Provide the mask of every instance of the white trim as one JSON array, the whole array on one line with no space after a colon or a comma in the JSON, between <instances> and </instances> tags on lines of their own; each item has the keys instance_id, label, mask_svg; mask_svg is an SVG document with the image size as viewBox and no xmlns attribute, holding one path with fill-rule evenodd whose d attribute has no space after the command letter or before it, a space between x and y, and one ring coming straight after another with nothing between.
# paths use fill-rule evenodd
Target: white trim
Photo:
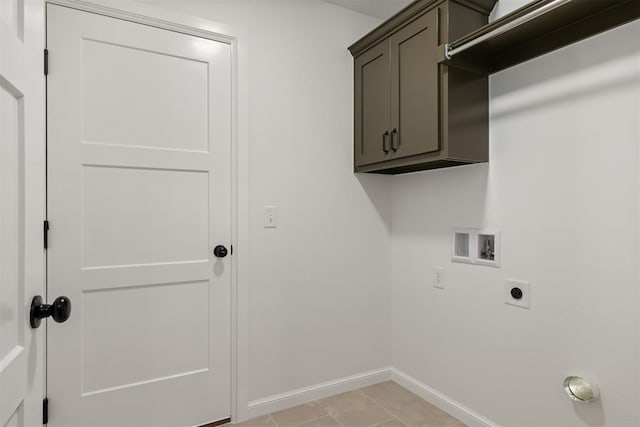
<instances>
[{"instance_id":1,"label":"white trim","mask_svg":"<svg viewBox=\"0 0 640 427\"><path fill-rule=\"evenodd\" d=\"M414 378L393 367L388 367L342 378L251 401L248 406L248 418L253 418L297 406L320 399L367 386L391 380L402 386L440 409L455 417L470 427L500 427L498 424L486 418L469 408L428 386Z\"/></svg>"},{"instance_id":2,"label":"white trim","mask_svg":"<svg viewBox=\"0 0 640 427\"><path fill-rule=\"evenodd\" d=\"M247 73L246 69L247 59L246 49L239 32L231 26L159 8L146 4L133 1L101 0L46 0L46 2L167 30L209 39L229 44L232 52L232 177L231 204L232 218L231 243L234 249L231 277L232 294L231 379L231 420L237 422L247 418L248 396L248 256L248 145Z\"/></svg>"},{"instance_id":3,"label":"white trim","mask_svg":"<svg viewBox=\"0 0 640 427\"><path fill-rule=\"evenodd\" d=\"M236 33L237 38L233 46L234 85L233 89L234 111L233 124L234 128L232 157L234 163L232 197L232 218L235 222L232 232L234 244L233 266L232 275L235 282L232 305L232 340L232 422L247 420L249 397L249 377L248 373L249 359L249 247L249 116L248 107L249 103L248 86L248 52L246 38L240 33Z\"/></svg>"},{"instance_id":4,"label":"white trim","mask_svg":"<svg viewBox=\"0 0 640 427\"><path fill-rule=\"evenodd\" d=\"M249 408L248 412L249 418L252 418L289 408L334 395L386 381L391 379L392 368L383 368L326 382L257 400L249 402Z\"/></svg>"},{"instance_id":5,"label":"white trim","mask_svg":"<svg viewBox=\"0 0 640 427\"><path fill-rule=\"evenodd\" d=\"M40 295L46 298L45 273L46 260L43 245L43 222L46 218L45 201L46 197L45 118L45 78L42 72L42 52L45 46L45 24L44 1L40 0L23 1L25 24L23 35L24 62L9 64L4 63L2 68L24 66L24 73L37 73L37 78L26 76L25 85L19 88L23 92L22 107L22 119L25 125L22 140L20 190L22 216L20 220L22 231L21 277L23 284L22 305L29 308L33 296ZM24 337L24 345L28 353L28 368L30 379L26 384L26 392L22 404L24 425L33 426L39 425L42 420L42 400L45 395L46 384L45 377L45 359L46 327L30 329L27 311L27 319L23 319Z\"/></svg>"},{"instance_id":6,"label":"white trim","mask_svg":"<svg viewBox=\"0 0 640 427\"><path fill-rule=\"evenodd\" d=\"M425 400L471 427L499 427L497 423L491 421L469 408L441 393L428 386L416 379L394 368L391 368L390 376L391 380L404 387Z\"/></svg>"},{"instance_id":7,"label":"white trim","mask_svg":"<svg viewBox=\"0 0 640 427\"><path fill-rule=\"evenodd\" d=\"M177 13L134 1L121 2L110 0L45 0L49 3L120 19L181 33L228 43L233 43L237 38L232 28L223 24Z\"/></svg>"}]
</instances>

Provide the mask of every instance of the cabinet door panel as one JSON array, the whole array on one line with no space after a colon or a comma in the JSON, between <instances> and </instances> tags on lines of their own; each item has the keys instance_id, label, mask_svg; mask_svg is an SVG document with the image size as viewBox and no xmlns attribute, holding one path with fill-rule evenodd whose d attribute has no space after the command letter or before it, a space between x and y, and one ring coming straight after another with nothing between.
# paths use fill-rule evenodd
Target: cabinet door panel
<instances>
[{"instance_id":1,"label":"cabinet door panel","mask_svg":"<svg viewBox=\"0 0 640 427\"><path fill-rule=\"evenodd\" d=\"M388 41L384 41L369 50L357 58L355 64L355 165L358 166L386 160L390 157L383 146L385 135L390 129L390 71Z\"/></svg>"},{"instance_id":2,"label":"cabinet door panel","mask_svg":"<svg viewBox=\"0 0 640 427\"><path fill-rule=\"evenodd\" d=\"M390 38L391 72L391 94L392 128L398 129L395 137L398 150L393 156L397 158L438 151L440 147L439 140L439 122L438 63L436 55L438 41L437 22L438 10L433 10L404 27Z\"/></svg>"}]
</instances>

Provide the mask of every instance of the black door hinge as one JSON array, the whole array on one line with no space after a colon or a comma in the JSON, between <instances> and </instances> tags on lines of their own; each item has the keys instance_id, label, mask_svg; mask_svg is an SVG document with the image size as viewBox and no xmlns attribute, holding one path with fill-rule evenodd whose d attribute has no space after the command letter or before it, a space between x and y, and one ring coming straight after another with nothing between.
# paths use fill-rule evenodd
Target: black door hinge
<instances>
[{"instance_id":1,"label":"black door hinge","mask_svg":"<svg viewBox=\"0 0 640 427\"><path fill-rule=\"evenodd\" d=\"M44 75L48 75L49 62L48 57L48 53L49 55L48 49L44 49Z\"/></svg>"},{"instance_id":2,"label":"black door hinge","mask_svg":"<svg viewBox=\"0 0 640 427\"><path fill-rule=\"evenodd\" d=\"M230 254L233 255L233 245L230 245Z\"/></svg>"},{"instance_id":3,"label":"black door hinge","mask_svg":"<svg viewBox=\"0 0 640 427\"><path fill-rule=\"evenodd\" d=\"M49 228L49 223L46 219L43 223L43 239L44 249L48 249L48 233L50 226Z\"/></svg>"},{"instance_id":4,"label":"black door hinge","mask_svg":"<svg viewBox=\"0 0 640 427\"><path fill-rule=\"evenodd\" d=\"M43 417L42 421L43 425L49 424L48 423L48 398L44 398L43 401Z\"/></svg>"}]
</instances>

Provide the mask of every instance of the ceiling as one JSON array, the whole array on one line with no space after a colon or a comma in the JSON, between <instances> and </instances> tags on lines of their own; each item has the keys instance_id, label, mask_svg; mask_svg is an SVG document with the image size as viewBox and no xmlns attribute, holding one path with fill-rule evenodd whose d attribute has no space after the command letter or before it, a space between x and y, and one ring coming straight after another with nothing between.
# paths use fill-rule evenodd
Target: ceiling
<instances>
[{"instance_id":1,"label":"ceiling","mask_svg":"<svg viewBox=\"0 0 640 427\"><path fill-rule=\"evenodd\" d=\"M379 18L384 20L390 17L413 1L411 0L324 0L330 3L353 10L360 13Z\"/></svg>"}]
</instances>

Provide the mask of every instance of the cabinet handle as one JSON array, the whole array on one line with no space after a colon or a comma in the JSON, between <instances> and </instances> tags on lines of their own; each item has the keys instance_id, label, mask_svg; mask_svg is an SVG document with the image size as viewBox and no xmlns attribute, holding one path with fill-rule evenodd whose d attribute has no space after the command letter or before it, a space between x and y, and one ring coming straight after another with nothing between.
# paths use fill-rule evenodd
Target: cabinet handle
<instances>
[{"instance_id":1,"label":"cabinet handle","mask_svg":"<svg viewBox=\"0 0 640 427\"><path fill-rule=\"evenodd\" d=\"M391 133L391 148L395 153L398 149L398 140L397 135L398 137L398 133L397 129L393 129L393 130Z\"/></svg>"},{"instance_id":2,"label":"cabinet handle","mask_svg":"<svg viewBox=\"0 0 640 427\"><path fill-rule=\"evenodd\" d=\"M389 149L387 148L389 136L389 131L385 131L382 136L382 149L385 154L387 154L389 153Z\"/></svg>"}]
</instances>

